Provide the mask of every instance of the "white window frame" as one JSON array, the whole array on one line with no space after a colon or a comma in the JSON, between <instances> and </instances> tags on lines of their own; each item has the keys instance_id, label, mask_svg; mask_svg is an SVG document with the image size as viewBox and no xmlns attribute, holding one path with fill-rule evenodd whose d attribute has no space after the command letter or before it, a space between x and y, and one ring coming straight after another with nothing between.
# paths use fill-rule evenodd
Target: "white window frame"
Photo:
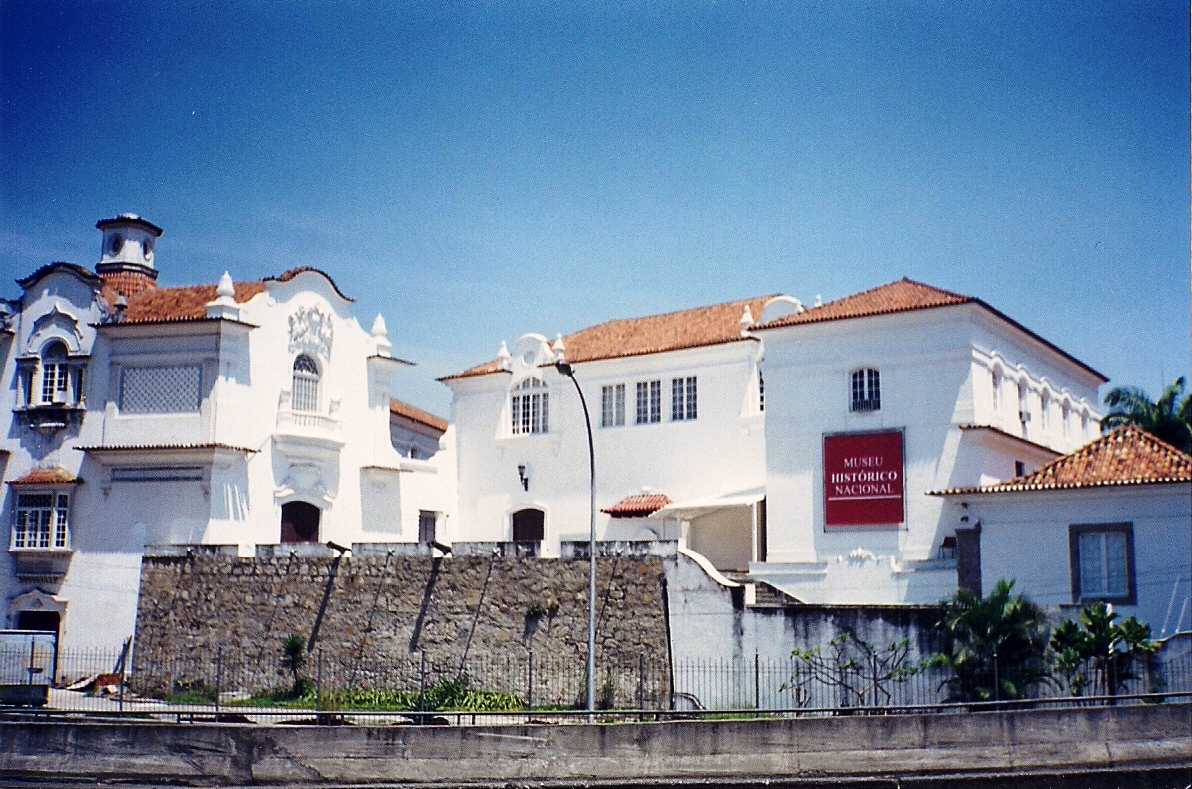
<instances>
[{"instance_id":1,"label":"white window frame","mask_svg":"<svg viewBox=\"0 0 1192 789\"><path fill-rule=\"evenodd\" d=\"M623 426L625 422L625 384L621 383L602 386L601 395L601 427L610 427Z\"/></svg>"},{"instance_id":2,"label":"white window frame","mask_svg":"<svg viewBox=\"0 0 1192 789\"><path fill-rule=\"evenodd\" d=\"M881 407L881 390L880 371L873 367L861 367L850 371L850 412L857 413L862 413L878 411Z\"/></svg>"},{"instance_id":3,"label":"white window frame","mask_svg":"<svg viewBox=\"0 0 1192 789\"><path fill-rule=\"evenodd\" d=\"M510 403L510 416L511 434L516 435L542 434L549 432L549 392L546 383L538 378L527 378L511 390Z\"/></svg>"},{"instance_id":4,"label":"white window frame","mask_svg":"<svg viewBox=\"0 0 1192 789\"><path fill-rule=\"evenodd\" d=\"M661 422L661 379L642 381L637 382L635 388L635 424L639 425L648 424L653 424Z\"/></svg>"},{"instance_id":5,"label":"white window frame","mask_svg":"<svg viewBox=\"0 0 1192 789\"><path fill-rule=\"evenodd\" d=\"M697 406L698 402L697 385L697 376L672 377L672 404L671 421L691 421L697 418Z\"/></svg>"},{"instance_id":6,"label":"white window frame","mask_svg":"<svg viewBox=\"0 0 1192 789\"><path fill-rule=\"evenodd\" d=\"M321 373L317 360L308 354L299 354L294 360L292 367L291 398L291 409L296 412L309 413L319 413Z\"/></svg>"},{"instance_id":7,"label":"white window frame","mask_svg":"<svg viewBox=\"0 0 1192 789\"><path fill-rule=\"evenodd\" d=\"M1075 605L1098 601L1128 605L1136 603L1136 581L1134 557L1133 524L1129 522L1122 523L1074 524L1069 527L1069 542L1072 598Z\"/></svg>"},{"instance_id":8,"label":"white window frame","mask_svg":"<svg viewBox=\"0 0 1192 789\"><path fill-rule=\"evenodd\" d=\"M58 488L48 489L23 489L16 492L13 516L10 533L10 551L70 551L70 517L71 491ZM31 499L44 497L48 500L42 504Z\"/></svg>"}]
</instances>

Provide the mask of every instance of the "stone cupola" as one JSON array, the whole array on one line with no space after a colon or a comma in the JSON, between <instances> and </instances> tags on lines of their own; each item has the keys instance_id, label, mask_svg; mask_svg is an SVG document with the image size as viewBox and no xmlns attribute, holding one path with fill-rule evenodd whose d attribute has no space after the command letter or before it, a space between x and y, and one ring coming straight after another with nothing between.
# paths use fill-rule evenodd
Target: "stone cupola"
<instances>
[{"instance_id":1,"label":"stone cupola","mask_svg":"<svg viewBox=\"0 0 1192 789\"><path fill-rule=\"evenodd\" d=\"M96 227L103 232L102 254L101 261L95 268L96 273L103 281L106 287L129 298L147 290L155 288L158 272L154 266L154 244L163 231L158 227L134 214L125 213L117 217L98 221Z\"/></svg>"}]
</instances>

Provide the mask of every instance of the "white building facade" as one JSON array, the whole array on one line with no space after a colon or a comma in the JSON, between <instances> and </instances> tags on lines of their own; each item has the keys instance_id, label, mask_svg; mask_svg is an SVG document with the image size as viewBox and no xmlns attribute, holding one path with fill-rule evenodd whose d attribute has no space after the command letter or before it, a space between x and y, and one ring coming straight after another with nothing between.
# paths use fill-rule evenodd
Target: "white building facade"
<instances>
[{"instance_id":1,"label":"white building facade","mask_svg":"<svg viewBox=\"0 0 1192 789\"><path fill-rule=\"evenodd\" d=\"M453 468L441 475L431 459L434 427L395 417L391 394L392 374L409 363L395 359L380 315L366 332L351 314L351 302L322 271L300 268L258 281L175 287L158 287L153 251L162 230L131 214L97 223L103 234L102 257L94 272L65 262L50 264L19 281L22 296L10 303L4 352L5 408L12 416L4 475L10 538L6 571L0 574L8 627L57 629L63 647L118 647L133 634L141 557L147 546L231 545L243 556L272 545L287 550L316 550L317 545L417 540L422 511L444 518L454 499ZM423 445L416 457L398 451L390 435Z\"/></svg>"},{"instance_id":2,"label":"white building facade","mask_svg":"<svg viewBox=\"0 0 1192 789\"><path fill-rule=\"evenodd\" d=\"M750 566L751 574L805 603L914 604L935 602L955 592L958 518L928 491L1001 481L1026 473L1094 438L1099 433L1098 390L1105 377L977 299L904 279L814 308L789 312L754 329L765 341L768 530L766 560Z\"/></svg>"},{"instance_id":3,"label":"white building facade","mask_svg":"<svg viewBox=\"0 0 1192 789\"><path fill-rule=\"evenodd\" d=\"M558 555L562 543L587 540L589 525L589 458L585 418L575 383L582 390L590 418L595 462L596 531L600 540L679 539L705 550L720 567L744 569L757 554L756 538L764 478L764 421L758 371L760 341L743 333L741 318L763 307L765 297L663 315L607 322L549 342L542 335L525 335L510 353L504 343L496 360L442 380L453 392L453 421L457 439L460 502L455 541L512 541L544 555ZM570 363L575 385L553 366L559 357Z\"/></svg>"},{"instance_id":4,"label":"white building facade","mask_svg":"<svg viewBox=\"0 0 1192 789\"><path fill-rule=\"evenodd\" d=\"M457 539L532 542L549 555L569 541L587 539L588 473L585 421L571 381L554 367L565 358L587 401L593 434L598 539L675 539L710 571L767 583L801 602L884 605L934 603L957 589L957 519L930 490L1003 481L1036 469L1098 435L1100 414L1095 409L1103 376L981 301L906 280L810 308L790 296L769 296L644 318L611 321L550 342L540 335L527 335L492 361L443 380L451 388L458 441L460 500Z\"/></svg>"}]
</instances>

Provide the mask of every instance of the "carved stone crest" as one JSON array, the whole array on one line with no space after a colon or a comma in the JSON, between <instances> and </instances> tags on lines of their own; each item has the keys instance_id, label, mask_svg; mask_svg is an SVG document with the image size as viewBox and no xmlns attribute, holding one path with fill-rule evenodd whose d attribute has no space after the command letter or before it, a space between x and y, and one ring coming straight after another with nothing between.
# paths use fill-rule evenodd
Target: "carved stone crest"
<instances>
[{"instance_id":1,"label":"carved stone crest","mask_svg":"<svg viewBox=\"0 0 1192 789\"><path fill-rule=\"evenodd\" d=\"M329 360L333 334L332 317L315 306L311 307L301 307L288 318L290 336L289 351L307 351L316 353Z\"/></svg>"}]
</instances>

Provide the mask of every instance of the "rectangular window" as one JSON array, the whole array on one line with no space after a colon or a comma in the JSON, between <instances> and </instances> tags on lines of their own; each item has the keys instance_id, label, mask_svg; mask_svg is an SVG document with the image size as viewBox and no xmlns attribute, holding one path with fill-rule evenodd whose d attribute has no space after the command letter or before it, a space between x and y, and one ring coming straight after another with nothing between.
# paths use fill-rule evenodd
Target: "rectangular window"
<instances>
[{"instance_id":1,"label":"rectangular window","mask_svg":"<svg viewBox=\"0 0 1192 789\"><path fill-rule=\"evenodd\" d=\"M436 533L437 513L433 511L419 511L418 534L418 542L426 544L436 541Z\"/></svg>"},{"instance_id":2,"label":"rectangular window","mask_svg":"<svg viewBox=\"0 0 1192 789\"><path fill-rule=\"evenodd\" d=\"M121 373L120 396L120 412L130 414L194 413L199 410L201 395L201 365L172 365L170 366L136 367L125 367Z\"/></svg>"},{"instance_id":3,"label":"rectangular window","mask_svg":"<svg viewBox=\"0 0 1192 789\"><path fill-rule=\"evenodd\" d=\"M66 398L68 378L68 370L65 364L51 363L43 364L42 373L42 403L66 402Z\"/></svg>"},{"instance_id":4,"label":"rectangular window","mask_svg":"<svg viewBox=\"0 0 1192 789\"><path fill-rule=\"evenodd\" d=\"M765 410L765 387L763 371L760 365L757 370L758 390L758 396L759 411L764 412Z\"/></svg>"},{"instance_id":5,"label":"rectangular window","mask_svg":"<svg viewBox=\"0 0 1192 789\"><path fill-rule=\"evenodd\" d=\"M656 423L661 421L661 380L637 382L636 386L636 400L635 423L640 424Z\"/></svg>"},{"instance_id":6,"label":"rectangular window","mask_svg":"<svg viewBox=\"0 0 1192 789\"><path fill-rule=\"evenodd\" d=\"M697 403L696 376L689 376L672 379L672 421L694 420L697 416Z\"/></svg>"},{"instance_id":7,"label":"rectangular window","mask_svg":"<svg viewBox=\"0 0 1192 789\"><path fill-rule=\"evenodd\" d=\"M879 410L881 406L880 383L880 374L878 370L870 368L853 371L851 375L851 391L850 410L854 412L867 412Z\"/></svg>"},{"instance_id":8,"label":"rectangular window","mask_svg":"<svg viewBox=\"0 0 1192 789\"><path fill-rule=\"evenodd\" d=\"M601 423L602 427L621 426L625 425L625 385L620 383L615 385L607 385L602 387L602 408Z\"/></svg>"},{"instance_id":9,"label":"rectangular window","mask_svg":"<svg viewBox=\"0 0 1192 789\"><path fill-rule=\"evenodd\" d=\"M536 379L527 379L515 389L511 399L511 432L516 435L546 433L548 428L548 395L545 384Z\"/></svg>"},{"instance_id":10,"label":"rectangular window","mask_svg":"<svg viewBox=\"0 0 1192 789\"><path fill-rule=\"evenodd\" d=\"M31 493L18 495L10 545L13 550L64 550L69 548L69 493Z\"/></svg>"},{"instance_id":11,"label":"rectangular window","mask_svg":"<svg viewBox=\"0 0 1192 789\"><path fill-rule=\"evenodd\" d=\"M1118 523L1114 524L1083 524L1070 526L1069 539L1073 602L1080 604L1096 601L1129 604L1135 603L1135 588L1132 523Z\"/></svg>"}]
</instances>

